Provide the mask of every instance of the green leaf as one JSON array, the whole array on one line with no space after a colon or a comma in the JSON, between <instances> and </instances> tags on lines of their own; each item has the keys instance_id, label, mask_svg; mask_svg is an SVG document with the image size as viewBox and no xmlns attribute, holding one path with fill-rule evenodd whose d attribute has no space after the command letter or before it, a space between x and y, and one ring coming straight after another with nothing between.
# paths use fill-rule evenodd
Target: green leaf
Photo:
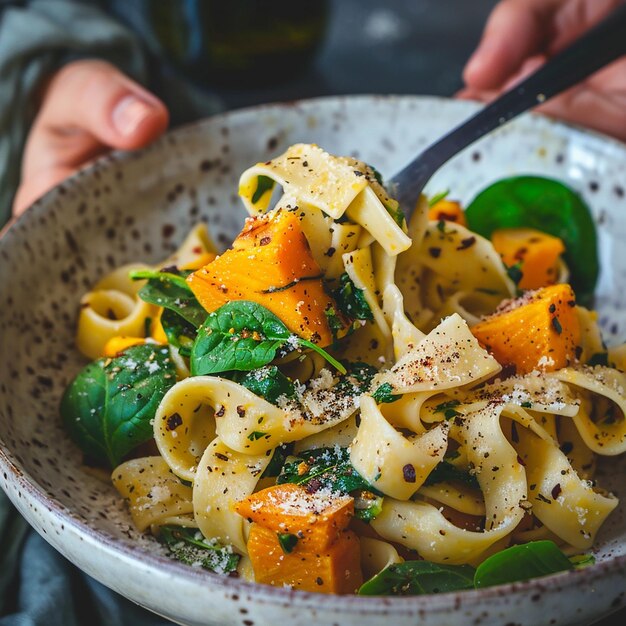
<instances>
[{"instance_id":1,"label":"green leaf","mask_svg":"<svg viewBox=\"0 0 626 626\"><path fill-rule=\"evenodd\" d=\"M596 560L592 554L579 554L568 557L569 560L573 568L577 570L580 569L585 569L585 568L595 564Z\"/></svg>"},{"instance_id":2,"label":"green leaf","mask_svg":"<svg viewBox=\"0 0 626 626\"><path fill-rule=\"evenodd\" d=\"M283 397L290 398L294 398L296 394L294 384L275 366L266 366L239 377L235 377L234 380L262 398L273 404L277 403L278 398Z\"/></svg>"},{"instance_id":3,"label":"green leaf","mask_svg":"<svg viewBox=\"0 0 626 626\"><path fill-rule=\"evenodd\" d=\"M372 393L372 397L378 404L387 403L391 403L396 401L401 398L401 395L394 394L392 393L393 389L392 385L389 383L383 383Z\"/></svg>"},{"instance_id":4,"label":"green leaf","mask_svg":"<svg viewBox=\"0 0 626 626\"><path fill-rule=\"evenodd\" d=\"M228 302L208 316L205 322L200 328L191 353L191 372L192 376L214 374L231 371L250 371L261 367L271 362L276 356L277 351L288 343L293 348L303 346L316 351L340 371L346 372L344 367L335 359L316 344L292 334L278 317L260 304L244 300Z\"/></svg>"},{"instance_id":5,"label":"green leaf","mask_svg":"<svg viewBox=\"0 0 626 626\"><path fill-rule=\"evenodd\" d=\"M455 481L460 482L470 487L478 489L479 485L478 481L475 476L464 470L458 468L454 465L444 460L437 464L425 480L424 485L431 485L443 482L448 482Z\"/></svg>"},{"instance_id":6,"label":"green leaf","mask_svg":"<svg viewBox=\"0 0 626 626\"><path fill-rule=\"evenodd\" d=\"M346 370L346 375L342 376L334 388L335 392L340 395L344 395L357 396L367 392L369 389L372 381L377 372L376 368L366 363L357 361L355 362L344 362Z\"/></svg>"},{"instance_id":7,"label":"green leaf","mask_svg":"<svg viewBox=\"0 0 626 626\"><path fill-rule=\"evenodd\" d=\"M217 544L207 542L196 528L188 528L171 525L159 527L159 540L166 545L171 555L178 560L188 565L198 566L217 573L225 574L236 570L240 559L239 555L234 553L230 547L224 547Z\"/></svg>"},{"instance_id":8,"label":"green leaf","mask_svg":"<svg viewBox=\"0 0 626 626\"><path fill-rule=\"evenodd\" d=\"M277 533L278 541L281 548L285 554L290 554L298 543L298 539L297 535L289 533Z\"/></svg>"},{"instance_id":9,"label":"green leaf","mask_svg":"<svg viewBox=\"0 0 626 626\"><path fill-rule=\"evenodd\" d=\"M286 460L291 454L295 444L292 442L286 444L282 444L275 448L271 459L267 467L261 475L261 478L276 477L279 475Z\"/></svg>"},{"instance_id":10,"label":"green leaf","mask_svg":"<svg viewBox=\"0 0 626 626\"><path fill-rule=\"evenodd\" d=\"M475 569L468 565L444 565L436 564L426 561L404 561L406 562L391 565L362 585L358 591L358 595L417 595L458 591L472 589Z\"/></svg>"},{"instance_id":11,"label":"green leaf","mask_svg":"<svg viewBox=\"0 0 626 626\"><path fill-rule=\"evenodd\" d=\"M523 272L521 268L521 263L517 263L511 266L505 266L505 268L507 275L515 285L517 287L522 279L523 277Z\"/></svg>"},{"instance_id":12,"label":"green leaf","mask_svg":"<svg viewBox=\"0 0 626 626\"><path fill-rule=\"evenodd\" d=\"M343 273L339 280L340 286L331 293L339 309L344 315L352 320L373 320L373 314L365 298L363 291L355 286L347 273Z\"/></svg>"},{"instance_id":13,"label":"green leaf","mask_svg":"<svg viewBox=\"0 0 626 626\"><path fill-rule=\"evenodd\" d=\"M354 498L354 513L357 518L368 523L377 517L382 511L384 498L368 490L361 490L351 494Z\"/></svg>"},{"instance_id":14,"label":"green leaf","mask_svg":"<svg viewBox=\"0 0 626 626\"><path fill-rule=\"evenodd\" d=\"M115 467L133 449L153 437L152 421L160 402L167 391L176 381L175 368L170 358L169 348L153 344L132 346L113 359L100 359L86 366L69 385L62 398L60 410L64 425L72 438L86 455Z\"/></svg>"},{"instance_id":15,"label":"green leaf","mask_svg":"<svg viewBox=\"0 0 626 626\"><path fill-rule=\"evenodd\" d=\"M181 272L174 268L168 268L169 271L138 270L130 272L130 277L134 280L146 279L147 283L141 288L138 294L140 298L146 302L169 309L180 316L196 329L205 321L208 314L206 310L200 305L185 279L190 272Z\"/></svg>"},{"instance_id":16,"label":"green leaf","mask_svg":"<svg viewBox=\"0 0 626 626\"><path fill-rule=\"evenodd\" d=\"M348 449L337 446L333 448L322 448L301 453L298 457L289 457L283 467L277 479L277 484L289 483L300 484L314 491L322 488L326 488L346 494L357 490L365 490L380 495L357 471L350 462L350 455Z\"/></svg>"},{"instance_id":17,"label":"green leaf","mask_svg":"<svg viewBox=\"0 0 626 626\"><path fill-rule=\"evenodd\" d=\"M449 195L450 191L451 190L447 189L445 190L437 193L432 196L428 199L428 207L432 207L436 204L442 200L443 200Z\"/></svg>"},{"instance_id":18,"label":"green leaf","mask_svg":"<svg viewBox=\"0 0 626 626\"><path fill-rule=\"evenodd\" d=\"M454 409L460 404L460 400L452 399L437 405L434 409L434 411L443 413L446 420L452 419L462 414Z\"/></svg>"},{"instance_id":19,"label":"green leaf","mask_svg":"<svg viewBox=\"0 0 626 626\"><path fill-rule=\"evenodd\" d=\"M289 340L291 333L279 318L259 304L247 301L233 301L227 303L209 315L199 331L191 353L191 372L193 376L213 374L229 371L248 371L262 367L270 362L275 358L277 350Z\"/></svg>"},{"instance_id":20,"label":"green leaf","mask_svg":"<svg viewBox=\"0 0 626 626\"><path fill-rule=\"evenodd\" d=\"M177 348L182 356L189 357L197 334L196 327L174 311L166 308L161 315L161 323L169 344Z\"/></svg>"},{"instance_id":21,"label":"green leaf","mask_svg":"<svg viewBox=\"0 0 626 626\"><path fill-rule=\"evenodd\" d=\"M475 574L474 583L476 588L485 587L527 580L534 578L572 569L572 564L553 541L543 540L514 546L508 548L489 557L478 566Z\"/></svg>"},{"instance_id":22,"label":"green leaf","mask_svg":"<svg viewBox=\"0 0 626 626\"><path fill-rule=\"evenodd\" d=\"M600 352L592 355L588 361L587 364L591 366L608 366L608 352Z\"/></svg>"},{"instance_id":23,"label":"green leaf","mask_svg":"<svg viewBox=\"0 0 626 626\"><path fill-rule=\"evenodd\" d=\"M589 208L579 195L559 181L537 176L519 176L500 180L481 191L465 210L469 228L487 238L497 229L527 227L536 229L561 238L566 248L564 258L571 271L571 282L579 302L588 305L592 298L599 271L596 230Z\"/></svg>"},{"instance_id":24,"label":"green leaf","mask_svg":"<svg viewBox=\"0 0 626 626\"><path fill-rule=\"evenodd\" d=\"M389 205L383 204L383 205L396 224L402 229L405 219L404 213L400 207L395 208Z\"/></svg>"},{"instance_id":25,"label":"green leaf","mask_svg":"<svg viewBox=\"0 0 626 626\"><path fill-rule=\"evenodd\" d=\"M251 199L251 203L255 204L261 199L266 192L272 190L276 181L264 175L257 176L257 186L255 191Z\"/></svg>"}]
</instances>

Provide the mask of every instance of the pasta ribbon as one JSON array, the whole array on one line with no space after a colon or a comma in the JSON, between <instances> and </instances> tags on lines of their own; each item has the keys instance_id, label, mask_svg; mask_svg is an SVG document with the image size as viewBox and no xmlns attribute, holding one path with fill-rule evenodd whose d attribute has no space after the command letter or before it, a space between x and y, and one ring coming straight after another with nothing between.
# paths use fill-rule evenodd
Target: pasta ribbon
<instances>
[{"instance_id":1,"label":"pasta ribbon","mask_svg":"<svg viewBox=\"0 0 626 626\"><path fill-rule=\"evenodd\" d=\"M429 474L443 458L447 447L447 436L449 425L446 421L437 425L430 430L408 438L396 430L385 420L372 397L363 396L360 403L361 421L356 437L351 446L350 458L355 469L377 489L386 495L402 500L407 500L419 489Z\"/></svg>"},{"instance_id":2,"label":"pasta ribbon","mask_svg":"<svg viewBox=\"0 0 626 626\"><path fill-rule=\"evenodd\" d=\"M173 518L193 513L194 509L192 501L192 489L183 483L171 470L164 458L157 456L151 456L127 461L115 468L111 476L112 482L121 495L128 500L130 513L134 523L138 530L143 531L152 525L159 525L170 523Z\"/></svg>"},{"instance_id":3,"label":"pasta ribbon","mask_svg":"<svg viewBox=\"0 0 626 626\"><path fill-rule=\"evenodd\" d=\"M229 448L218 436L206 449L198 466L193 488L193 507L196 523L205 537L217 539L222 543L231 545L242 554L246 554L246 530L249 525L247 521L235 512L234 507L236 503L253 493L261 475L271 459L270 450L267 454L255 455L242 454Z\"/></svg>"}]
</instances>

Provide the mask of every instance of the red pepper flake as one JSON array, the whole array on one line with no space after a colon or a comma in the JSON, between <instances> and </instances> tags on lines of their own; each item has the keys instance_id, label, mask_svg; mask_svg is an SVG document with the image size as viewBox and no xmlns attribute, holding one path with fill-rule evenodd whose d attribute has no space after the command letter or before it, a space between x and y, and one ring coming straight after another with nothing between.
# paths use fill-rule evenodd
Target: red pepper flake
<instances>
[{"instance_id":1,"label":"red pepper flake","mask_svg":"<svg viewBox=\"0 0 626 626\"><path fill-rule=\"evenodd\" d=\"M167 429L171 431L175 430L179 426L183 424L183 420L180 414L176 412L171 415L167 418Z\"/></svg>"},{"instance_id":2,"label":"red pepper flake","mask_svg":"<svg viewBox=\"0 0 626 626\"><path fill-rule=\"evenodd\" d=\"M224 416L225 412L225 407L223 404L215 413L215 417L220 417Z\"/></svg>"},{"instance_id":3,"label":"red pepper flake","mask_svg":"<svg viewBox=\"0 0 626 626\"><path fill-rule=\"evenodd\" d=\"M476 242L476 237L472 236L461 240L460 244L461 245L457 246L456 250L463 250L469 248L475 244Z\"/></svg>"},{"instance_id":4,"label":"red pepper flake","mask_svg":"<svg viewBox=\"0 0 626 626\"><path fill-rule=\"evenodd\" d=\"M403 468L403 475L405 482L410 483L416 483L416 474L414 466L411 464L406 464Z\"/></svg>"},{"instance_id":5,"label":"red pepper flake","mask_svg":"<svg viewBox=\"0 0 626 626\"><path fill-rule=\"evenodd\" d=\"M216 452L215 455L217 458L221 460L226 462L230 460L229 459L225 454L218 452Z\"/></svg>"},{"instance_id":6,"label":"red pepper flake","mask_svg":"<svg viewBox=\"0 0 626 626\"><path fill-rule=\"evenodd\" d=\"M562 490L559 482L553 488L551 492L552 497L555 501L558 498Z\"/></svg>"},{"instance_id":7,"label":"red pepper flake","mask_svg":"<svg viewBox=\"0 0 626 626\"><path fill-rule=\"evenodd\" d=\"M244 407L242 406L244 405L238 405L236 408L237 414L241 417L243 418L245 416L246 412Z\"/></svg>"},{"instance_id":8,"label":"red pepper flake","mask_svg":"<svg viewBox=\"0 0 626 626\"><path fill-rule=\"evenodd\" d=\"M269 236L265 236L260 239L260 246L264 246L269 244L271 241L271 237Z\"/></svg>"}]
</instances>

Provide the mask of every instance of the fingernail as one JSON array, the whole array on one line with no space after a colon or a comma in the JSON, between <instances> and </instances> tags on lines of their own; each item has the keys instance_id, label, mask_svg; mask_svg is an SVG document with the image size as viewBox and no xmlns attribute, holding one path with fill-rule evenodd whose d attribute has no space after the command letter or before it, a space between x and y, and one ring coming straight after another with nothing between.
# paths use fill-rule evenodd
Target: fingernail
<instances>
[{"instance_id":1,"label":"fingernail","mask_svg":"<svg viewBox=\"0 0 626 626\"><path fill-rule=\"evenodd\" d=\"M127 136L132 135L146 118L152 114L153 110L152 106L134 95L126 95L115 107L112 114L113 124L120 134Z\"/></svg>"}]
</instances>

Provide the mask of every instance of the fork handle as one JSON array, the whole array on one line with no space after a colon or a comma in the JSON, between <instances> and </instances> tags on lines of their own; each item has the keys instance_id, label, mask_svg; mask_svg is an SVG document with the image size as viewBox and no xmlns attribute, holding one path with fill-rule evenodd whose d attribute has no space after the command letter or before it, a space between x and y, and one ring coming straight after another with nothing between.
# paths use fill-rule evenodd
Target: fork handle
<instances>
[{"instance_id":1,"label":"fork handle","mask_svg":"<svg viewBox=\"0 0 626 626\"><path fill-rule=\"evenodd\" d=\"M534 73L482 109L472 117L455 128L425 150L415 164L413 173L415 182L420 186L419 192L437 169L467 146L517 116L580 82L594 72L626 53L626 2L568 47L551 58ZM411 163L397 176L407 181L410 168L415 163Z\"/></svg>"}]
</instances>

